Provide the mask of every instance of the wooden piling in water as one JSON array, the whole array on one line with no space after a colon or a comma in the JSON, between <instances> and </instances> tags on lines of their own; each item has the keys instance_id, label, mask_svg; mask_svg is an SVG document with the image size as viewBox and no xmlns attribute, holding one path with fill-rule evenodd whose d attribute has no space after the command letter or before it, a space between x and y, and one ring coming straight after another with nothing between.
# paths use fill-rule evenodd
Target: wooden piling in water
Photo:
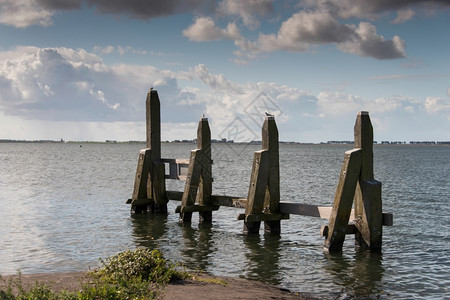
<instances>
[{"instance_id":1,"label":"wooden piling in water","mask_svg":"<svg viewBox=\"0 0 450 300\"><path fill-rule=\"evenodd\" d=\"M354 129L355 141L355 149L346 152L343 165L335 195L332 211L328 227L321 231L325 237L324 250L328 252L334 252L341 251L346 233L354 232L357 247L374 250L381 250L383 218L381 196L381 182L375 180L373 173L373 131L368 112L361 111L358 115L356 120ZM353 201L355 206L354 215L354 226L356 230L348 230L350 213Z\"/></svg>"},{"instance_id":2,"label":"wooden piling in water","mask_svg":"<svg viewBox=\"0 0 450 300\"><path fill-rule=\"evenodd\" d=\"M343 243L347 234L355 234L355 243L358 248L374 250L381 250L382 238L382 226L393 226L393 214L382 212L381 189L381 182L374 179L373 168L373 131L368 112L359 112L354 127L355 149L346 151L332 207L328 207L292 202L280 202L279 144L278 130L273 116L267 116L262 127L262 149L254 153L251 176L247 198L218 195L212 195L212 183L211 134L207 118L202 117L199 122L197 132L197 149L192 150L189 161L181 159L161 159L160 101L156 91L149 90L146 100L146 149L142 149L139 154L132 198L127 201L131 206L132 213L153 212L167 212L167 199L182 200L175 212L180 214L179 222L190 223L193 212L199 212L200 223L211 223L213 210L218 210L221 205L245 209L245 213L238 215L238 220L244 220L244 233L258 233L262 221L266 232L279 234L281 231L280 220L289 218L290 214L325 218L329 218L328 226L322 226L321 235L325 236L324 248L325 252L336 252L342 250ZM184 191L166 191L165 179L186 180ZM165 163L169 163L169 174L165 174ZM180 171L187 168L186 176Z\"/></svg>"},{"instance_id":3,"label":"wooden piling in water","mask_svg":"<svg viewBox=\"0 0 450 300\"><path fill-rule=\"evenodd\" d=\"M135 180L135 184L131 201L131 209L132 213L153 212L158 212L167 213L167 204L168 200L166 192L165 181L165 166L161 159L161 136L160 113L160 102L157 91L151 89L147 94L146 103L146 144L147 148L140 151Z\"/></svg>"},{"instance_id":4,"label":"wooden piling in water","mask_svg":"<svg viewBox=\"0 0 450 300\"><path fill-rule=\"evenodd\" d=\"M212 192L212 171L211 148L211 135L208 120L207 118L202 117L198 124L197 135L197 149L191 151L191 153L184 191L181 200L181 205L176 208L176 212L180 214L180 222L186 223L191 222L192 212L199 212L199 219L200 223L210 223L212 220L212 210L219 210L219 205L213 203L211 196Z\"/></svg>"},{"instance_id":5,"label":"wooden piling in water","mask_svg":"<svg viewBox=\"0 0 450 300\"><path fill-rule=\"evenodd\" d=\"M358 230L355 235L356 247L367 248L373 250L381 249L382 239L382 211L381 182L374 180L373 163L373 129L368 112L360 112L357 117L354 128L354 140L355 148L362 148L362 162L360 176L357 186L354 199L355 211L355 225Z\"/></svg>"},{"instance_id":6,"label":"wooden piling in water","mask_svg":"<svg viewBox=\"0 0 450 300\"><path fill-rule=\"evenodd\" d=\"M244 220L244 233L258 233L260 228L261 221L264 221L265 227L265 232L279 234L281 230L280 220L284 219L288 219L289 215L280 212L280 187L279 164L279 149L278 130L273 116L267 116L262 127L262 150L255 152L253 162L245 213L238 216L238 220Z\"/></svg>"}]
</instances>

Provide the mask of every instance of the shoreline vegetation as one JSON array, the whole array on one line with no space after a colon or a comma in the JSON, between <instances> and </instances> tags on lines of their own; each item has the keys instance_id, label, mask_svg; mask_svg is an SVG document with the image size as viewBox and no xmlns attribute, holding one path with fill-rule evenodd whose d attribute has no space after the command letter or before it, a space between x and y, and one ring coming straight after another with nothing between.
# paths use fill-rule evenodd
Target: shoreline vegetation
<instances>
[{"instance_id":1,"label":"shoreline vegetation","mask_svg":"<svg viewBox=\"0 0 450 300\"><path fill-rule=\"evenodd\" d=\"M161 251L139 248L133 251L125 251L101 261L102 267L86 272L80 272L45 274L23 274L0 276L0 299L14 300L19 299L82 299L86 300L93 299L186 299L224 299L224 295L229 299L317 299L310 295L301 293L296 293L260 282L240 278L222 277L201 273L192 274L182 269L182 266L165 260Z\"/></svg>"},{"instance_id":2,"label":"shoreline vegetation","mask_svg":"<svg viewBox=\"0 0 450 300\"><path fill-rule=\"evenodd\" d=\"M146 141L119 141L115 140L95 141L64 141L63 139L57 140L26 140L4 139L0 139L0 143L49 143L76 144L146 144ZM450 141L408 141L410 142L402 141L382 141L380 142L374 141L374 145L450 145ZM287 141L280 141L279 144L298 145L325 145L323 144L332 145L353 145L355 141L331 141L316 143L301 142ZM258 145L262 144L262 141L238 142L231 140L224 139L218 140L214 139L210 141L213 143L234 144L245 144L243 145L251 144ZM183 140L163 141L160 143L189 144L193 144L197 143L196 139L191 140Z\"/></svg>"}]
</instances>

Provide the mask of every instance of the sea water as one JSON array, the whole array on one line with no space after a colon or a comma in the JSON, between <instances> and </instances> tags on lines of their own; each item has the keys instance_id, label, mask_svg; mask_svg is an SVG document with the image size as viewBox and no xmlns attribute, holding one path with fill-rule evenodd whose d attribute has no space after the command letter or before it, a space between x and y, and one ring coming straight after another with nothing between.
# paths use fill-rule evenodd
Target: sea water
<instances>
[{"instance_id":1,"label":"sea water","mask_svg":"<svg viewBox=\"0 0 450 300\"><path fill-rule=\"evenodd\" d=\"M198 225L198 215L194 214L191 225L179 225L175 209L179 202L169 201L169 215L130 215L130 206L125 203L132 193L139 149L145 148L145 144L45 143L0 143L0 274L57 272L82 271L99 266L99 258L105 258L124 250L145 247L161 249L167 258L185 265L188 270L209 272L213 274L253 279L324 298L343 299L363 298L374 299L450 299L450 258L448 250L450 246L450 147L434 145L374 145L374 178L382 182L383 211L394 214L394 227L383 227L383 244L381 252L355 251L353 235L347 235L342 253L328 254L323 252L323 238L319 236L320 227L328 222L324 219L292 215L290 220L281 221L282 231L281 235L242 235L243 223L235 218L244 210L224 207L213 213L212 225ZM332 204L345 151L351 149L350 145L282 145L280 151L281 200L328 206ZM261 145L213 144L213 194L247 197L254 151L260 150ZM162 143L163 158L188 158L194 144ZM183 191L184 181L167 180L167 189Z\"/></svg>"}]
</instances>

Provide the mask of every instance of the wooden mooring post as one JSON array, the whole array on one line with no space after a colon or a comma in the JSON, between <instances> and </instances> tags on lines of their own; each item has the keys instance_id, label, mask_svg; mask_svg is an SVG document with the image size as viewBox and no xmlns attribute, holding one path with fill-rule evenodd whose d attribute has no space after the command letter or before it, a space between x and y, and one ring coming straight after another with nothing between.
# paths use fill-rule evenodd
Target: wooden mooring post
<instances>
[{"instance_id":1,"label":"wooden mooring post","mask_svg":"<svg viewBox=\"0 0 450 300\"><path fill-rule=\"evenodd\" d=\"M264 221L265 227L265 232L279 234L281 230L280 220L285 219L289 219L289 214L280 212L280 188L279 155L279 146L278 131L275 120L273 116L266 116L262 129L262 150L255 152L253 162L245 213L238 216L238 220L244 220L244 233L258 233L260 228L261 221Z\"/></svg>"},{"instance_id":2,"label":"wooden mooring post","mask_svg":"<svg viewBox=\"0 0 450 300\"><path fill-rule=\"evenodd\" d=\"M180 213L180 223L191 223L192 212L199 212L199 219L200 223L210 223L212 220L212 211L219 209L219 205L215 204L212 200L211 196L212 192L212 181L213 183L212 172L211 145L211 136L208 119L202 116L199 122L197 132L197 149L191 151L188 171L184 190L181 201L181 205L176 208L176 213Z\"/></svg>"},{"instance_id":3,"label":"wooden mooring post","mask_svg":"<svg viewBox=\"0 0 450 300\"><path fill-rule=\"evenodd\" d=\"M181 205L177 206L175 212L180 214L180 222L190 224L193 212L199 212L199 222L209 224L212 220L212 211L218 210L220 206L225 206L245 209L245 213L239 214L237 219L244 221L244 233L249 234L259 233L261 221L265 223L265 232L279 234L281 230L280 220L289 219L290 215L302 215L329 219L328 225L322 226L321 235L325 237L324 252L341 252L346 234L355 234L355 246L360 249L380 250L382 245L382 226L393 226L393 214L382 212L381 183L374 179L373 166L373 130L368 112L359 112L354 127L354 149L345 152L344 160L338 182L332 207L281 201L280 190L279 149L278 130L273 116L267 116L262 127L262 150L255 151L247 198L212 194L212 183L211 134L207 118L202 117L199 122L197 132L197 149L192 150L189 161L184 159L161 159L160 101L156 91L150 90L147 95L146 104L146 121L147 149L140 150L132 198L126 202L131 205L131 213L156 212L167 213L167 199L181 201ZM186 180L184 191L166 191L165 179ZM169 165L169 174L165 174L165 163ZM187 175L180 170L187 168Z\"/></svg>"},{"instance_id":4,"label":"wooden mooring post","mask_svg":"<svg viewBox=\"0 0 450 300\"><path fill-rule=\"evenodd\" d=\"M158 212L167 213L167 204L168 200L166 192L165 181L165 166L161 159L161 139L160 102L157 91L150 89L147 95L146 102L146 144L147 148L140 151L135 179L133 194L130 200L132 213L153 212Z\"/></svg>"},{"instance_id":5,"label":"wooden mooring post","mask_svg":"<svg viewBox=\"0 0 450 300\"><path fill-rule=\"evenodd\" d=\"M392 225L392 220L383 220L384 216L382 210L381 187L381 182L374 179L373 168L373 130L368 112L360 111L357 117L354 128L354 149L346 152L336 191L332 210L328 226L323 227L322 234L325 238L324 249L327 252L337 252L342 250L344 240L346 234L354 233L357 247L365 249L376 250L381 249L382 241L382 228L383 224ZM353 216L353 224L349 224L353 201L355 206ZM386 214L385 218L392 218L392 215Z\"/></svg>"}]
</instances>

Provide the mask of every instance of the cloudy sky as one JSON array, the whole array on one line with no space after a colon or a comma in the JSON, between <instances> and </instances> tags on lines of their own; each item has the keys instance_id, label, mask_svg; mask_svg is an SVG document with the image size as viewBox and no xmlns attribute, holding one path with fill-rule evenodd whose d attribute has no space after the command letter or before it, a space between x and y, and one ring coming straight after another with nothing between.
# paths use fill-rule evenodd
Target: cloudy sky
<instances>
[{"instance_id":1,"label":"cloudy sky","mask_svg":"<svg viewBox=\"0 0 450 300\"><path fill-rule=\"evenodd\" d=\"M204 112L209 119L213 138L225 138L243 141L260 138L260 130L265 110L275 115L279 129L280 140L306 142L353 139L353 126L358 111L369 111L374 128L375 140L427 140L450 141L450 1L415 0L306 0L302 1L238 0L169 0L0 0L0 139L133 140L145 140L145 97L150 86L157 90L161 101L162 140L195 138L198 120Z\"/></svg>"}]
</instances>

